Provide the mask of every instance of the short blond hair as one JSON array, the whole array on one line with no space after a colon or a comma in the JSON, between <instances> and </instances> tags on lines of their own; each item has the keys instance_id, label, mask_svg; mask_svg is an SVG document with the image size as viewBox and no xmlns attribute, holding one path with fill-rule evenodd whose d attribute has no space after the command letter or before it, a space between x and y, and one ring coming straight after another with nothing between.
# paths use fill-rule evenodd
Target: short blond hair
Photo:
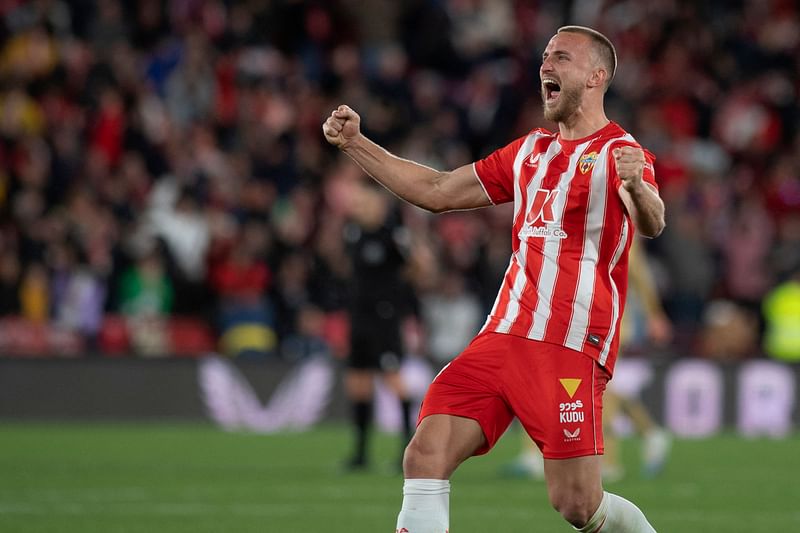
<instances>
[{"instance_id":1,"label":"short blond hair","mask_svg":"<svg viewBox=\"0 0 800 533\"><path fill-rule=\"evenodd\" d=\"M576 25L569 25L558 28L557 33L567 32L570 33L578 33L589 36L594 44L604 68L606 69L608 76L604 86L604 90L608 89L615 75L617 64L617 56L615 48L612 42L604 35L598 31L588 27Z\"/></svg>"}]
</instances>

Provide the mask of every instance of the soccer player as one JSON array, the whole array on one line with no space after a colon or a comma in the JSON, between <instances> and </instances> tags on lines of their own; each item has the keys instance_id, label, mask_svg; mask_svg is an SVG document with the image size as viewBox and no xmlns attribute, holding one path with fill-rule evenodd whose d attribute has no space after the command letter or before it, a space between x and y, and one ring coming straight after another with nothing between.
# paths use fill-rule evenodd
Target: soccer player
<instances>
[{"instance_id":1,"label":"soccer player","mask_svg":"<svg viewBox=\"0 0 800 533\"><path fill-rule=\"evenodd\" d=\"M631 420L633 427L642 440L642 472L647 477L654 477L661 472L668 458L672 442L672 436L653 419L643 402L638 398L615 388L612 381L604 395L604 420L605 454L603 460L603 478L607 481L619 480L625 475L619 452L619 439L614 430L613 421L620 413L624 414ZM640 242L635 238L629 252L629 267L630 287L640 309L638 317L644 320L648 338L653 345L665 345L671 338L672 326L663 309L653 276ZM632 315L629 307L623 318L620 328L620 341L623 353L626 345L630 344L637 318Z\"/></svg>"},{"instance_id":2,"label":"soccer player","mask_svg":"<svg viewBox=\"0 0 800 533\"><path fill-rule=\"evenodd\" d=\"M466 458L488 452L516 416L544 454L547 491L553 507L580 532L635 533L655 531L639 508L627 500L604 491L601 483L602 425L602 395L614 365L627 283L627 254L635 229L648 238L658 235L664 227L664 205L657 193L651 157L629 134L605 116L603 100L616 68L615 48L605 36L587 27L568 26L560 28L545 48L540 72L544 117L558 124L557 133L536 129L473 164L444 173L394 156L360 134L360 116L346 105L335 109L323 125L324 136L361 166L368 174L404 200L433 212L477 208L514 200L512 256L493 309L478 336L433 381L422 404L417 430L404 455L404 499L397 521L398 533L443 533L449 529L449 477Z\"/></svg>"}]
</instances>

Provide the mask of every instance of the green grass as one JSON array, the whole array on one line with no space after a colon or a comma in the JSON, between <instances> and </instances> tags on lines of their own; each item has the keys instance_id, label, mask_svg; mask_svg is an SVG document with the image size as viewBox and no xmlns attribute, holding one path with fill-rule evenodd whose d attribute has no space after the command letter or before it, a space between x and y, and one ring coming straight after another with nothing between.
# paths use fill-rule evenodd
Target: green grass
<instances>
[{"instance_id":1,"label":"green grass","mask_svg":"<svg viewBox=\"0 0 800 533\"><path fill-rule=\"evenodd\" d=\"M393 469L399 444L392 436L380 435L374 441L377 468L369 473L342 475L337 468L351 441L345 427L327 427L300 434L261 435L225 433L204 425L56 424L15 423L0 424L0 532L168 532L276 532L375 533L392 531L401 500L401 478ZM691 533L800 531L800 440L746 440L727 435L708 440L676 442L671 463L661 478L649 482L633 475L606 488L640 504L659 532ZM549 507L542 483L499 477L498 468L515 454L518 438L506 436L490 455L470 460L454 475L451 497L451 531L504 533L573 531ZM626 441L623 448L629 472L636 471L636 441Z\"/></svg>"}]
</instances>

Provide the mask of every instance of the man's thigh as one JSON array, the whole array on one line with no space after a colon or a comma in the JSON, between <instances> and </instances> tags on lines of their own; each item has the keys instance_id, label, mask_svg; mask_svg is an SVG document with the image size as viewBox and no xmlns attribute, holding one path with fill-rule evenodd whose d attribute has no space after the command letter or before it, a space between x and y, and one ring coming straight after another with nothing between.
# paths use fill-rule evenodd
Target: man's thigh
<instances>
[{"instance_id":1,"label":"man's thigh","mask_svg":"<svg viewBox=\"0 0 800 533\"><path fill-rule=\"evenodd\" d=\"M502 373L506 358L511 351L508 344L514 338L508 335L490 333L478 335L466 349L440 372L429 387L420 411L420 424L430 415L448 415L471 419L478 423L483 432L484 437L481 446L472 451L474 455L484 454L491 449L513 420L513 415L502 393Z\"/></svg>"}]
</instances>

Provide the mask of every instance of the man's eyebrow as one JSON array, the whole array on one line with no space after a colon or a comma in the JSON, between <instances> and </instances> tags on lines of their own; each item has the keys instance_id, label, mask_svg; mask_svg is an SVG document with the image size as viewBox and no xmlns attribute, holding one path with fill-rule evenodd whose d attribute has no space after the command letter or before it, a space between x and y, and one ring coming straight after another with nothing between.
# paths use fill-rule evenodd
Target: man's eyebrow
<instances>
[{"instance_id":1,"label":"man's eyebrow","mask_svg":"<svg viewBox=\"0 0 800 533\"><path fill-rule=\"evenodd\" d=\"M549 53L545 51L544 53L543 51L542 57L544 58L552 54L553 55L565 55L571 57L571 55L568 51L564 50L554 50L553 52Z\"/></svg>"}]
</instances>

